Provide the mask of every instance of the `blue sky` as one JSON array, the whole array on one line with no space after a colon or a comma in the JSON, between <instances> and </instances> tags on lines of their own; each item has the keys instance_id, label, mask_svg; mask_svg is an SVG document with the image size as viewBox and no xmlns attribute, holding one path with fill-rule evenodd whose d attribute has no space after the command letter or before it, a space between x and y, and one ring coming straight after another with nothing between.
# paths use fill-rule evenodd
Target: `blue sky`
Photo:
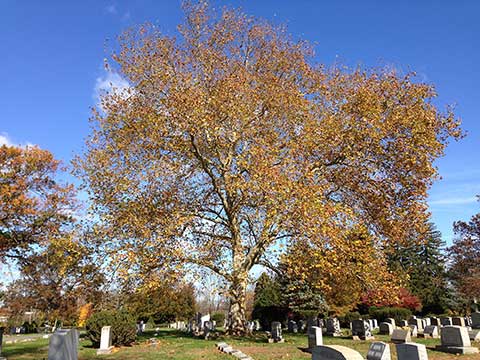
<instances>
[{"instance_id":1,"label":"blue sky","mask_svg":"<svg viewBox=\"0 0 480 360\"><path fill-rule=\"evenodd\" d=\"M435 84L439 93L438 105L456 104L456 112L462 119L468 137L448 147L446 156L437 162L442 179L431 189L429 201L434 221L448 243L452 237L452 222L461 219L467 220L480 209L474 195L480 194L480 166L478 161L480 128L477 118L480 112L477 107L480 100L480 20L480 1L431 1L272 1L212 1L216 7L226 4L242 8L246 13L286 24L294 36L317 42L317 61L330 64L338 60L348 65L381 66L393 66L403 71L415 70L422 80ZM121 84L121 80L105 73L103 63L115 43L115 38L125 28L148 21L156 24L165 32L173 34L182 15L179 1L156 1L138 0L134 2L112 1L27 1L1 0L0 5L0 80L0 143L25 144L36 144L51 151L66 163L81 150L83 142L89 131L88 118L98 90L106 86L111 81Z\"/></svg>"}]
</instances>

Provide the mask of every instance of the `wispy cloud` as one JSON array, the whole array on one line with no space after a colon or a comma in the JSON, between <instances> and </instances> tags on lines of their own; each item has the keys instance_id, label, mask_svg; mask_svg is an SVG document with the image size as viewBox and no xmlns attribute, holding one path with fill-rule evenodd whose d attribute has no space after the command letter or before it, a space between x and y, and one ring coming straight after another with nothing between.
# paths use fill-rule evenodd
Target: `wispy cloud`
<instances>
[{"instance_id":1,"label":"wispy cloud","mask_svg":"<svg viewBox=\"0 0 480 360\"><path fill-rule=\"evenodd\" d=\"M35 146L31 143L29 142L22 143L18 143L13 140L12 139L6 132L1 132L0 135L0 146L4 145L9 146L16 146L20 147Z\"/></svg>"},{"instance_id":2,"label":"wispy cloud","mask_svg":"<svg viewBox=\"0 0 480 360\"><path fill-rule=\"evenodd\" d=\"M429 203L431 205L458 205L474 203L478 201L477 197L476 196L473 196L469 197L461 197L447 198L435 200L430 200Z\"/></svg>"},{"instance_id":3,"label":"wispy cloud","mask_svg":"<svg viewBox=\"0 0 480 360\"><path fill-rule=\"evenodd\" d=\"M117 14L117 9L115 4L111 4L107 6L106 5L105 11L110 14Z\"/></svg>"},{"instance_id":4,"label":"wispy cloud","mask_svg":"<svg viewBox=\"0 0 480 360\"><path fill-rule=\"evenodd\" d=\"M107 71L104 76L97 77L95 84L94 89L93 97L96 104L99 108L102 108L101 103L102 97L109 94L116 94L122 96L127 95L130 85L127 80L122 77L121 75L113 71Z\"/></svg>"}]
</instances>

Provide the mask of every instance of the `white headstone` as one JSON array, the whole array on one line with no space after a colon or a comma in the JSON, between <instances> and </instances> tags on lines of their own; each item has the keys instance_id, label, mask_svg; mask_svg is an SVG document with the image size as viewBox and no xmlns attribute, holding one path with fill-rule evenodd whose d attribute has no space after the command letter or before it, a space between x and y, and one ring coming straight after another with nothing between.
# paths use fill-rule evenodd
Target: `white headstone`
<instances>
[{"instance_id":1,"label":"white headstone","mask_svg":"<svg viewBox=\"0 0 480 360\"><path fill-rule=\"evenodd\" d=\"M98 356L99 355L106 354L110 354L113 347L111 344L112 343L111 336L111 326L103 326L101 330L100 347L97 351Z\"/></svg>"},{"instance_id":2,"label":"white headstone","mask_svg":"<svg viewBox=\"0 0 480 360\"><path fill-rule=\"evenodd\" d=\"M406 343L402 344L396 344L397 356L397 360L428 360L427 351L425 345L421 344L413 343Z\"/></svg>"},{"instance_id":3,"label":"white headstone","mask_svg":"<svg viewBox=\"0 0 480 360\"><path fill-rule=\"evenodd\" d=\"M361 354L354 350L343 346L335 345L325 346L327 345L322 345L314 348L312 352L312 360L364 360Z\"/></svg>"}]
</instances>

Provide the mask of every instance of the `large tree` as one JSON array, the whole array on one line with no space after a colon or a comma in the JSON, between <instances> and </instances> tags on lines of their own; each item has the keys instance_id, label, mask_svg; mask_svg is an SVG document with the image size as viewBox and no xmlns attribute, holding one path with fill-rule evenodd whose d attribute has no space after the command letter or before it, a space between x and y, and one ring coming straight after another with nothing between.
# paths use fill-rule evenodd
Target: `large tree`
<instances>
[{"instance_id":1,"label":"large tree","mask_svg":"<svg viewBox=\"0 0 480 360\"><path fill-rule=\"evenodd\" d=\"M71 224L71 218L75 207L73 187L59 183L57 177L60 170L60 165L50 152L33 146L21 147L2 145L0 149L0 260L11 259L24 260L28 251L35 245L43 245L60 234L63 226Z\"/></svg>"},{"instance_id":2,"label":"large tree","mask_svg":"<svg viewBox=\"0 0 480 360\"><path fill-rule=\"evenodd\" d=\"M50 320L61 319L70 323L77 321L80 306L86 303L97 303L101 300L104 281L104 276L99 266L95 260L93 251L84 245L80 237L73 231L50 240L47 246L40 248L34 253L24 258L20 267L20 277L8 286L5 298L5 304L16 315L33 309L42 313L45 318Z\"/></svg>"},{"instance_id":3,"label":"large tree","mask_svg":"<svg viewBox=\"0 0 480 360\"><path fill-rule=\"evenodd\" d=\"M254 265L264 263L278 244L301 240L353 247L347 236L338 235L356 224L365 224L375 241L381 244L402 239L406 228L421 224L424 217L426 192L436 174L433 161L443 154L448 138L459 136L458 124L451 111L441 112L431 103L435 93L432 86L416 82L411 76L400 76L391 71L326 69L312 63L313 50L307 42L294 40L283 28L247 16L235 10L225 10L218 15L203 4L197 5L185 4L186 20L179 28L179 37L162 34L155 26L146 25L127 32L120 37L120 49L113 57L118 66L112 66L130 83L130 88L104 95L101 108L93 114L93 133L87 141L87 152L77 163L100 219L109 229L110 249L120 264L124 261L132 269L145 270L193 264L207 268L224 278L229 285L230 306L228 328L231 333L243 333L245 329L245 297L248 274Z\"/></svg>"},{"instance_id":4,"label":"large tree","mask_svg":"<svg viewBox=\"0 0 480 360\"><path fill-rule=\"evenodd\" d=\"M420 298L422 305L422 312L425 314L433 313L442 314L449 308L451 301L451 295L448 286L446 267L446 259L444 253L445 242L441 239L441 234L432 222L427 222L425 229L422 233L413 233L411 241L408 244L396 246L395 251L389 254L389 266L393 271L408 274L408 287L413 294Z\"/></svg>"},{"instance_id":5,"label":"large tree","mask_svg":"<svg viewBox=\"0 0 480 360\"><path fill-rule=\"evenodd\" d=\"M454 223L454 227L455 239L453 244L448 250L450 263L449 274L458 293L465 301L471 305L480 298L480 213L473 216L468 222L458 221Z\"/></svg>"}]
</instances>

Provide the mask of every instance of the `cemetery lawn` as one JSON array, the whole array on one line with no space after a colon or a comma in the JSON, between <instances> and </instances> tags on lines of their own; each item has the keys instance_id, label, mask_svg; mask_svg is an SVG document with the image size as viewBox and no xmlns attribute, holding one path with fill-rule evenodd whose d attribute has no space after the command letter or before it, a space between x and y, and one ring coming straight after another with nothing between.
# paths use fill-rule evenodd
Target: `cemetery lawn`
<instances>
[{"instance_id":1,"label":"cemetery lawn","mask_svg":"<svg viewBox=\"0 0 480 360\"><path fill-rule=\"evenodd\" d=\"M307 345L307 334L292 334L284 333L285 343L273 344L267 344L265 334L261 332L253 337L235 339L222 336L213 340L205 340L194 338L184 333L169 329L162 329L156 337L157 341L156 345L149 344L148 339L154 337L154 331L147 332L139 338L136 345L129 347L123 347L108 355L96 356L96 349L92 348L90 341L82 338L80 343L79 360L102 359L111 359L122 360L141 359L192 360L201 359L224 360L235 360L233 356L224 354L216 349L215 343L223 341L251 356L255 360L286 359L290 360L311 359L311 355L302 351ZM36 360L47 359L48 349L48 339L39 339L35 341L11 344L4 344L2 356L6 356L8 360ZM414 341L425 344L429 349L428 354L430 360L445 360L449 359L480 360L480 355L457 355L447 354L432 350L441 341L437 339L429 339L415 338ZM354 341L347 337L341 338L324 337L324 345L342 345L358 350L365 358L370 342L365 341ZM376 341L383 341L388 342L389 336L375 334ZM395 345L391 344L392 359L396 359ZM472 343L472 346L479 346L479 343Z\"/></svg>"}]
</instances>

